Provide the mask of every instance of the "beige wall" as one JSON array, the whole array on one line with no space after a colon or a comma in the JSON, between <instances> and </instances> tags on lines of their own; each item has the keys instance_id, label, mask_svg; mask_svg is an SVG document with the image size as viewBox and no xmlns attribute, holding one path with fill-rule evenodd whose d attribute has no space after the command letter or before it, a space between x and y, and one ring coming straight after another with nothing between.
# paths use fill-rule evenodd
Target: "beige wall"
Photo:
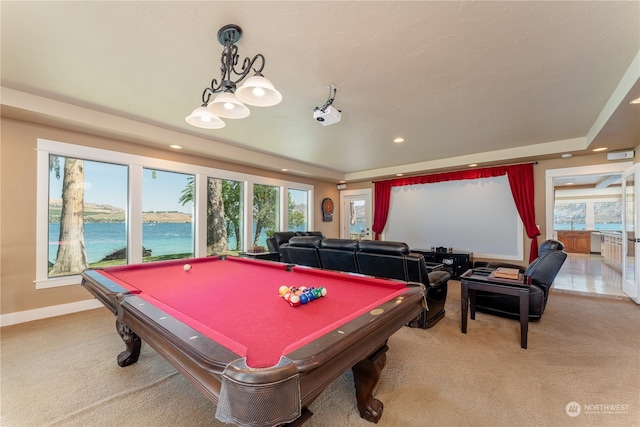
<instances>
[{"instance_id":1,"label":"beige wall","mask_svg":"<svg viewBox=\"0 0 640 427\"><path fill-rule=\"evenodd\" d=\"M212 160L195 157L177 152L166 151L59 129L2 118L0 122L1 131L0 160L0 315L19 312L91 299L90 294L78 285L35 290L36 218L36 146L38 138L117 151L250 174L271 177L314 185L315 223L310 229L318 230L331 237L339 237L339 221L322 222L320 207L323 198L329 197L336 201L340 195L334 183L324 182ZM339 212L335 211L334 218L339 218Z\"/></svg>"},{"instance_id":2,"label":"beige wall","mask_svg":"<svg viewBox=\"0 0 640 427\"><path fill-rule=\"evenodd\" d=\"M41 138L187 163L250 174L270 177L315 185L315 199L314 226L309 229L322 231L328 237L339 237L339 203L335 203L334 222L323 222L320 209L322 198L329 197L335 201L339 200L339 193L334 183L324 182L212 160L195 157L177 152L160 150L124 142L4 118L0 120L1 133L0 156L0 315L19 312L87 300L91 296L78 285L35 290L36 167L36 148L37 138ZM542 239L546 235L545 190L545 170L556 169L607 163L605 153L563 159L543 160L534 167L536 218L541 227ZM374 187L370 180L348 184L348 190ZM529 239L525 238L525 259L529 258ZM640 162L640 146L637 146L634 162Z\"/></svg>"}]
</instances>

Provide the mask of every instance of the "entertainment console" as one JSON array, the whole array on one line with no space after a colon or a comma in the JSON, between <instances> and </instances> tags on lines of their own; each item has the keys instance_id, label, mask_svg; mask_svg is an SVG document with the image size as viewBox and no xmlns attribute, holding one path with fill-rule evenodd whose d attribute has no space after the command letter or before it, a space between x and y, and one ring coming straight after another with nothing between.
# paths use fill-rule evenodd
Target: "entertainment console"
<instances>
[{"instance_id":1,"label":"entertainment console","mask_svg":"<svg viewBox=\"0 0 640 427\"><path fill-rule=\"evenodd\" d=\"M451 274L452 278L457 278L466 272L467 270L472 268L473 262L473 253L469 252L463 252L459 251L453 252L447 252L433 251L425 249L412 249L412 252L423 254L426 262L432 262L440 264L443 264L443 269Z\"/></svg>"}]
</instances>

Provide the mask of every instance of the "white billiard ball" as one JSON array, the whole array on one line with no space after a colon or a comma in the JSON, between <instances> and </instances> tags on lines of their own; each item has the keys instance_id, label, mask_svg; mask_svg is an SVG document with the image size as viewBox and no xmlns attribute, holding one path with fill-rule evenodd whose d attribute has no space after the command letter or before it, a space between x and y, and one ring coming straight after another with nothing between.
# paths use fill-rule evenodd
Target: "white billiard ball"
<instances>
[{"instance_id":1,"label":"white billiard ball","mask_svg":"<svg viewBox=\"0 0 640 427\"><path fill-rule=\"evenodd\" d=\"M189 271L191 269L191 265L189 264L185 264L183 267L185 271Z\"/></svg>"}]
</instances>

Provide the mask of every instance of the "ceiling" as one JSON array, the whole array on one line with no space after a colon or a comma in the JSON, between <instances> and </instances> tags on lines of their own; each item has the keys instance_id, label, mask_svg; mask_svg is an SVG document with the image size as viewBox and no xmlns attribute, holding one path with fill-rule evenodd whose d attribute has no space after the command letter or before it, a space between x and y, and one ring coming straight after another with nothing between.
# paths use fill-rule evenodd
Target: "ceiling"
<instances>
[{"instance_id":1,"label":"ceiling","mask_svg":"<svg viewBox=\"0 0 640 427\"><path fill-rule=\"evenodd\" d=\"M634 149L640 142L640 105L629 105L630 99L640 97L640 1L501 1L483 2L461 1L298 1L65 2L1 1L1 74L3 115L169 149L168 144L181 144L184 152L244 164L260 166L335 182L361 180L455 168L474 163L482 165L583 154L603 145L610 151ZM222 48L216 37L219 28L230 23L241 25L244 34L238 44L240 59L260 53L267 59L263 73L283 95L283 101L275 107L253 108L249 118L227 121L224 130L205 130L189 126L184 119L201 101L201 93L213 78L220 80L219 64ZM339 87L333 106L342 111L341 122L324 127L313 119L313 109L327 101L329 84ZM395 137L404 137L405 143L393 143Z\"/></svg>"}]
</instances>

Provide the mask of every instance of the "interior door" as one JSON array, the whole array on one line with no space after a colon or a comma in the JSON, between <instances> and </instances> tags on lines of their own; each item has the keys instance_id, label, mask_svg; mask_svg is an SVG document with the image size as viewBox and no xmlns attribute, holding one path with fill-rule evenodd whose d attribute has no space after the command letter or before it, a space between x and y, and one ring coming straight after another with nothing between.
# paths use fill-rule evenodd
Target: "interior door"
<instances>
[{"instance_id":1,"label":"interior door","mask_svg":"<svg viewBox=\"0 0 640 427\"><path fill-rule=\"evenodd\" d=\"M371 189L363 189L361 190L344 190L340 192L341 209L340 222L340 237L345 239L360 240L372 240L372 230L371 232L372 221Z\"/></svg>"},{"instance_id":2,"label":"interior door","mask_svg":"<svg viewBox=\"0 0 640 427\"><path fill-rule=\"evenodd\" d=\"M623 290L631 299L640 304L639 279L640 281L640 237L638 233L640 229L640 215L638 211L638 203L640 199L640 190L638 186L638 181L640 177L640 164L636 164L631 168L624 172L622 176L623 180L623 284Z\"/></svg>"}]
</instances>

